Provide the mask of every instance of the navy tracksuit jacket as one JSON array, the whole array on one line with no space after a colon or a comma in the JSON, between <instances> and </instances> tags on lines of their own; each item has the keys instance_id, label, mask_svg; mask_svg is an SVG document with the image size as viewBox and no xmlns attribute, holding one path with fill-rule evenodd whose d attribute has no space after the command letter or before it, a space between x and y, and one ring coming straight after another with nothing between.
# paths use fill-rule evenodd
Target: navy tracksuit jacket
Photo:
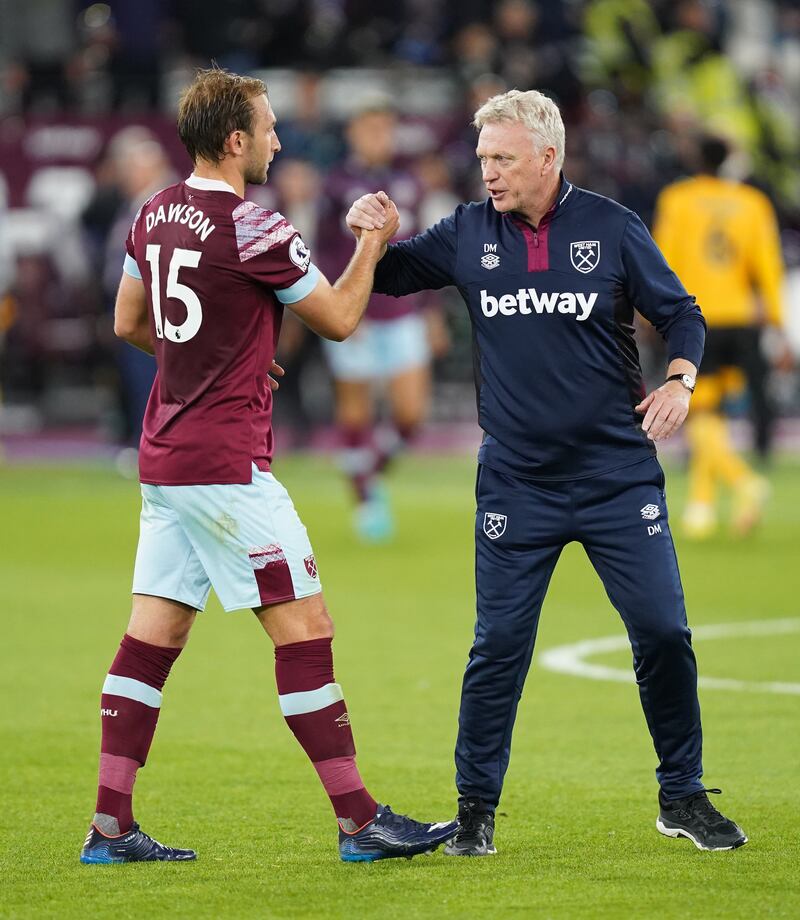
<instances>
[{"instance_id":1,"label":"navy tracksuit jacket","mask_svg":"<svg viewBox=\"0 0 800 920\"><path fill-rule=\"evenodd\" d=\"M530 663L542 601L559 554L566 542L581 542L629 632L642 704L659 760L657 776L667 799L701 790L701 732L695 664L665 502L663 474L633 407L645 396L632 322L637 309L666 340L670 359L682 357L700 366L706 327L698 307L669 268L638 216L614 201L573 186L563 176L556 204L535 229L515 214L498 214L490 201L459 206L454 213L418 236L389 246L376 271L374 290L396 296L455 284L468 307L472 324L479 421L485 434L479 453L476 528L477 624L463 686L456 757L458 792L478 796L496 808L508 762L516 708Z\"/></svg>"}]
</instances>

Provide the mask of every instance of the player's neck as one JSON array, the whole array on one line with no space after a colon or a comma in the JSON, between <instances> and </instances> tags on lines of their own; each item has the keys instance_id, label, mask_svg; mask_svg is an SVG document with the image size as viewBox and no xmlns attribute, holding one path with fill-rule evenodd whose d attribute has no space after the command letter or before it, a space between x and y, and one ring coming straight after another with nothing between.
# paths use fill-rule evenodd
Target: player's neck
<instances>
[{"instance_id":1,"label":"player's neck","mask_svg":"<svg viewBox=\"0 0 800 920\"><path fill-rule=\"evenodd\" d=\"M539 196L524 210L518 212L524 219L534 227L537 227L544 216L549 212L556 202L561 182L560 175L556 174L543 190Z\"/></svg>"},{"instance_id":2,"label":"player's neck","mask_svg":"<svg viewBox=\"0 0 800 920\"><path fill-rule=\"evenodd\" d=\"M231 186L239 197L245 198L245 179L229 160L224 160L218 164L212 164L203 160L198 160L195 164L193 172L196 177L224 182Z\"/></svg>"}]
</instances>

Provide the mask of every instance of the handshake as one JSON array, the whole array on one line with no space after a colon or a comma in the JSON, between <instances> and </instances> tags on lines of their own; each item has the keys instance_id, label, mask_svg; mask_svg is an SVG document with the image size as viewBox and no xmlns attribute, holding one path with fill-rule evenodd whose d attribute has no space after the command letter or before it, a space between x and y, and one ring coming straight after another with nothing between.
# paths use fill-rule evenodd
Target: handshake
<instances>
[{"instance_id":1,"label":"handshake","mask_svg":"<svg viewBox=\"0 0 800 920\"><path fill-rule=\"evenodd\" d=\"M382 244L387 244L399 229L400 223L398 210L394 203L384 191L364 195L355 201L346 215L346 224L357 239L361 238L363 232L374 233Z\"/></svg>"}]
</instances>

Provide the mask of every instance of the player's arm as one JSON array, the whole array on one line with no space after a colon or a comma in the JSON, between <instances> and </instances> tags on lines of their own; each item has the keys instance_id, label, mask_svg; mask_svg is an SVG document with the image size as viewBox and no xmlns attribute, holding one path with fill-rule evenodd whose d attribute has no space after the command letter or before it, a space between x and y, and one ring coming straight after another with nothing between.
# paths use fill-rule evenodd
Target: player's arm
<instances>
[{"instance_id":1,"label":"player's arm","mask_svg":"<svg viewBox=\"0 0 800 920\"><path fill-rule=\"evenodd\" d=\"M748 250L751 260L751 271L755 285L763 301L764 309L764 318L766 323L782 329L784 320L784 309L782 299L783 277L783 263L780 239L776 215L768 199L759 195L757 201L755 226L756 230Z\"/></svg>"},{"instance_id":2,"label":"player's arm","mask_svg":"<svg viewBox=\"0 0 800 920\"><path fill-rule=\"evenodd\" d=\"M154 355L154 348L150 326L148 306L144 283L140 278L136 278L127 272L123 271L115 305L114 322L114 331L117 336L150 355Z\"/></svg>"},{"instance_id":3,"label":"player's arm","mask_svg":"<svg viewBox=\"0 0 800 920\"><path fill-rule=\"evenodd\" d=\"M297 302L286 304L317 334L327 339L341 341L349 337L356 329L366 308L373 285L375 266L383 253L387 243L399 228L399 215L393 203L387 199L386 217L381 228L363 232L357 242L355 251L346 269L333 285L320 273L317 283L310 293Z\"/></svg>"},{"instance_id":4,"label":"player's arm","mask_svg":"<svg viewBox=\"0 0 800 920\"><path fill-rule=\"evenodd\" d=\"M674 207L675 201L675 190L669 187L661 192L656 202L652 236L657 245L667 262L673 266L678 264L677 260L680 236L680 221L679 210Z\"/></svg>"}]
</instances>

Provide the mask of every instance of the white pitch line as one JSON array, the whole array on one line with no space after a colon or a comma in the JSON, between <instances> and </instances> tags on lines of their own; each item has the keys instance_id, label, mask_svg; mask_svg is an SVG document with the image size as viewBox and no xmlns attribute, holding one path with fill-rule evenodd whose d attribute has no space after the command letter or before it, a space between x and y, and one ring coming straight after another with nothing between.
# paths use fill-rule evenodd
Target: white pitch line
<instances>
[{"instance_id":1,"label":"white pitch line","mask_svg":"<svg viewBox=\"0 0 800 920\"><path fill-rule=\"evenodd\" d=\"M537 655L538 664L551 671L589 679L630 683L636 682L632 671L590 663L585 660L589 656L629 649L630 645L626 635L584 640L576 643L545 650ZM765 621L756 621L699 626L692 629L693 640L705 640L754 636L783 635L800 632L800 617ZM699 685L705 688L752 692L763 692L796 695L800 695L800 683L780 682L760 682L700 676Z\"/></svg>"}]
</instances>

